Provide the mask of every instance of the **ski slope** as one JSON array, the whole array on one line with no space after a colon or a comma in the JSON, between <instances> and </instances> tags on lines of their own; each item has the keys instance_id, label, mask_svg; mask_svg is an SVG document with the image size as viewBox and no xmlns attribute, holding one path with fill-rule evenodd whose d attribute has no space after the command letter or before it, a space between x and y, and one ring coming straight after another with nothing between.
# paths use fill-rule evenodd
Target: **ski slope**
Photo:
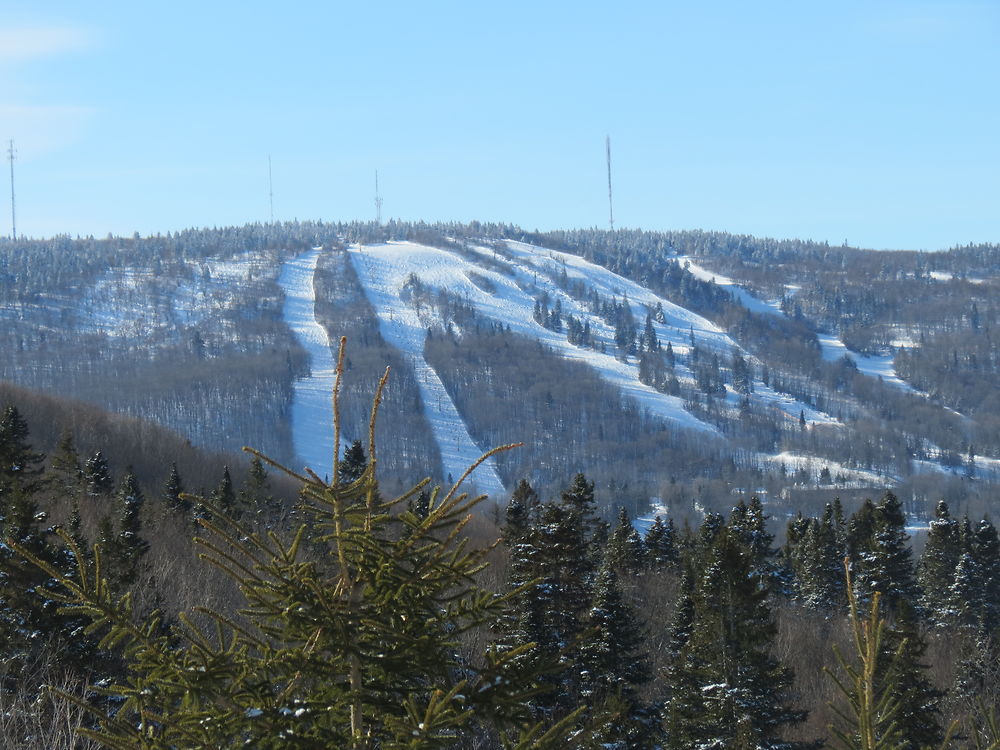
<instances>
[{"instance_id":1,"label":"ski slope","mask_svg":"<svg viewBox=\"0 0 1000 750\"><path fill-rule=\"evenodd\" d=\"M885 383L911 393L918 393L915 389L897 375L894 365L894 354L870 356L857 353L847 348L845 344L837 337L829 334L819 334L817 337L822 348L823 359L827 361L835 361L846 355L851 357L856 364L859 372L872 377L880 379Z\"/></svg>"},{"instance_id":2,"label":"ski slope","mask_svg":"<svg viewBox=\"0 0 1000 750\"><path fill-rule=\"evenodd\" d=\"M436 437L447 472L456 477L489 446L476 445L441 381L422 355L427 328L443 324L433 307L404 300L401 292L411 276L431 291L441 289L473 306L479 315L508 325L512 332L537 340L566 359L582 362L649 414L668 421L681 428L720 437L718 428L686 411L682 398L662 393L640 382L635 357L624 362L616 356L613 328L555 283L561 277L580 282L606 299L627 300L637 321L658 307L664 312L661 320L652 324L662 346L669 341L678 357L690 352L692 336L702 351L717 352L721 358L740 348L725 332L709 320L656 295L644 287L574 255L510 241L506 253L498 255L490 248L471 246L460 252L406 242L349 247L349 255L366 295L378 317L381 335L408 358L417 374L426 415ZM535 300L543 293L560 302L564 316L571 315L588 323L597 348L577 346L569 343L564 333L545 328L533 318ZM797 419L804 412L809 423L838 424L835 418L757 382L755 386L754 401L784 412L788 419ZM491 463L472 475L481 491L492 492L502 486ZM679 378L693 380L693 374L679 361L675 369ZM737 393L728 393L729 402L738 406Z\"/></svg>"},{"instance_id":3,"label":"ski slope","mask_svg":"<svg viewBox=\"0 0 1000 750\"><path fill-rule=\"evenodd\" d=\"M336 373L336 365L328 334L315 318L314 274L321 250L316 247L283 264L277 281L285 295L283 318L310 356L311 374L294 382L291 420L294 451L299 460L321 477L329 477L332 469L334 445L332 396Z\"/></svg>"},{"instance_id":4,"label":"ski slope","mask_svg":"<svg viewBox=\"0 0 1000 750\"><path fill-rule=\"evenodd\" d=\"M456 480L491 446L478 446L469 434L464 422L436 371L425 361L423 351L428 322L422 313L401 300L399 292L411 272L416 269L452 291L457 291L454 285L460 276L467 285L474 286L444 251L405 243L378 246L350 247L350 257L367 296L378 317L380 332L385 341L405 355L414 369L426 416L441 453L444 472ZM469 478L476 492L497 495L505 491L494 461L490 459L479 466Z\"/></svg>"}]
</instances>

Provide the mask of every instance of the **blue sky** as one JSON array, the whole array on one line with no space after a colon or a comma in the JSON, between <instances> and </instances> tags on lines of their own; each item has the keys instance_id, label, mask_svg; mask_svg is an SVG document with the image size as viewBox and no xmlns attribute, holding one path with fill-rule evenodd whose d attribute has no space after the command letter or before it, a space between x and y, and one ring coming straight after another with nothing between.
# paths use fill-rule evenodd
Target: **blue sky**
<instances>
[{"instance_id":1,"label":"blue sky","mask_svg":"<svg viewBox=\"0 0 1000 750\"><path fill-rule=\"evenodd\" d=\"M506 221L538 229L607 226L604 136L611 135L616 225L652 229L709 229L778 237L798 237L878 248L934 249L970 242L1000 241L1000 2L630 2L608 3L288 2L21 2L6 2L0 28L0 140L15 139L18 231L34 236L165 232L193 226L218 226L268 220L268 155L272 159L275 219L373 219L374 172L378 168L386 215L408 219ZM9 185L0 179L0 233L10 233Z\"/></svg>"}]
</instances>

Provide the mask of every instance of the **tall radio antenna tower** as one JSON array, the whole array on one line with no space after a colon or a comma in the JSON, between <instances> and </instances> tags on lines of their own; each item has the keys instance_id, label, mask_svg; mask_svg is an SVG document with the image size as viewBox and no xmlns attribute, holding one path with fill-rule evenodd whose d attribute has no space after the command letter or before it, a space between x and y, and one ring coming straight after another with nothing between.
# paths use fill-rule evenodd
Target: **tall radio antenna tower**
<instances>
[{"instance_id":1,"label":"tall radio antenna tower","mask_svg":"<svg viewBox=\"0 0 1000 750\"><path fill-rule=\"evenodd\" d=\"M12 139L9 142L8 156L10 164L11 199L12 240L16 240L15 198L14 185L14 161L16 153L14 147L14 143Z\"/></svg>"},{"instance_id":2,"label":"tall radio antenna tower","mask_svg":"<svg viewBox=\"0 0 1000 750\"><path fill-rule=\"evenodd\" d=\"M268 160L268 177L269 197L270 217L270 221L273 225L274 221L273 198L273 182L272 173L271 156L269 153Z\"/></svg>"},{"instance_id":3,"label":"tall radio antenna tower","mask_svg":"<svg viewBox=\"0 0 1000 750\"><path fill-rule=\"evenodd\" d=\"M614 232L614 222L613 211L612 192L611 169L610 135L606 136L606 151L607 161L608 183L609 211L609 221L610 231Z\"/></svg>"},{"instance_id":4,"label":"tall radio antenna tower","mask_svg":"<svg viewBox=\"0 0 1000 750\"><path fill-rule=\"evenodd\" d=\"M381 225L382 217L382 205L383 201L380 195L378 177L378 172L376 169L375 174L375 198L376 218L377 224Z\"/></svg>"}]
</instances>

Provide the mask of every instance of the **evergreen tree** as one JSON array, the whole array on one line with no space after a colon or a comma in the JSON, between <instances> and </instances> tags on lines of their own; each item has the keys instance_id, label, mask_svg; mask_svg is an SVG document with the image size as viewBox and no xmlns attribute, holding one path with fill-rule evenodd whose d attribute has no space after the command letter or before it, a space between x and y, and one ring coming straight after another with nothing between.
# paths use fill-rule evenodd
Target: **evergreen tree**
<instances>
[{"instance_id":1,"label":"evergreen tree","mask_svg":"<svg viewBox=\"0 0 1000 750\"><path fill-rule=\"evenodd\" d=\"M759 498L754 494L747 505L741 500L733 510L730 519L730 529L735 533L751 555L753 572L773 590L779 591L785 588L784 582L779 580L779 571L775 561L777 550L773 547L774 536L767 531L767 518Z\"/></svg>"},{"instance_id":2,"label":"evergreen tree","mask_svg":"<svg viewBox=\"0 0 1000 750\"><path fill-rule=\"evenodd\" d=\"M671 728L676 735L667 737L668 747L735 747L793 748L799 744L781 741L780 734L785 726L803 721L805 713L786 706L787 695L792 683L792 674L770 655L777 631L767 605L768 589L753 571L753 558L736 533L724 527L718 533L694 592L694 617L690 637L679 658L687 674L679 682L690 681L698 690L685 690L682 700L695 702L695 706L686 712L678 711Z\"/></svg>"},{"instance_id":3,"label":"evergreen tree","mask_svg":"<svg viewBox=\"0 0 1000 750\"><path fill-rule=\"evenodd\" d=\"M309 478L303 485L299 510L304 520L288 539L252 531L213 506L211 521L201 520L203 557L235 581L246 602L235 612L202 609L211 626L203 628L190 616L181 620L182 639L162 632L158 615L137 623L130 597L116 598L103 580L101 558L97 556L94 576L83 569L70 580L22 543L15 549L65 586L64 604L107 631L106 643L118 645L129 663L129 678L101 690L121 700L111 715L96 712L97 724L80 733L112 748L208 747L307 748L329 747L350 750L450 748L468 736L474 721L489 727L506 747L563 748L578 714L569 712L563 722L549 729L532 724L525 705L539 689L538 675L514 659L530 649L501 655L493 649L459 658L461 635L490 621L506 602L475 583L490 550L473 548L459 536L475 501L453 491L431 500L429 516L422 523L400 509L425 483L388 502L381 501L371 467L349 486ZM325 547L327 558L316 561L313 550ZM82 708L94 710L89 704L67 695Z\"/></svg>"},{"instance_id":4,"label":"evergreen tree","mask_svg":"<svg viewBox=\"0 0 1000 750\"><path fill-rule=\"evenodd\" d=\"M44 454L34 452L30 444L28 425L14 405L8 405L0 417L0 500L17 489L29 496L43 486Z\"/></svg>"},{"instance_id":5,"label":"evergreen tree","mask_svg":"<svg viewBox=\"0 0 1000 750\"><path fill-rule=\"evenodd\" d=\"M610 565L605 565L598 573L594 587L593 602L585 621L585 636L579 648L581 695L589 706L598 707L613 702L617 709L617 716L603 728L600 739L603 743L621 747L636 748L650 745L652 731L648 723L648 716L637 695L636 688L649 681L651 674L647 655L644 651L644 636L635 612L624 599L616 573Z\"/></svg>"},{"instance_id":6,"label":"evergreen tree","mask_svg":"<svg viewBox=\"0 0 1000 750\"><path fill-rule=\"evenodd\" d=\"M951 518L946 501L942 500L937 503L935 511L935 519L931 521L926 544L918 564L917 578L921 591L920 602L930 620L942 625L947 619L944 613L949 604L948 593L954 580L956 568L962 551L958 522Z\"/></svg>"},{"instance_id":7,"label":"evergreen tree","mask_svg":"<svg viewBox=\"0 0 1000 750\"><path fill-rule=\"evenodd\" d=\"M989 520L984 518L977 525L971 537L970 551L976 566L983 622L988 629L993 630L1000 626L1000 541L995 527Z\"/></svg>"},{"instance_id":8,"label":"evergreen tree","mask_svg":"<svg viewBox=\"0 0 1000 750\"><path fill-rule=\"evenodd\" d=\"M877 663L876 691L891 693L897 707L894 716L899 732L900 750L921 750L938 747L944 734L940 718L940 702L944 694L933 686L926 673L927 665L922 662L927 648L926 640L920 629L914 608L902 598L896 608L894 621L886 627L884 639Z\"/></svg>"},{"instance_id":9,"label":"evergreen tree","mask_svg":"<svg viewBox=\"0 0 1000 750\"><path fill-rule=\"evenodd\" d=\"M852 520L849 538L853 575L859 596L862 601L868 601L875 591L881 591L883 604L891 609L895 608L901 599L913 603L916 599L917 590L914 575L908 535L905 531L905 519L900 502L893 493L887 491L877 507L867 501Z\"/></svg>"},{"instance_id":10,"label":"evergreen tree","mask_svg":"<svg viewBox=\"0 0 1000 750\"><path fill-rule=\"evenodd\" d=\"M505 523L502 533L504 541L510 548L526 536L532 525L532 520L537 511L539 500L538 495L526 479L521 479L512 494L506 510Z\"/></svg>"},{"instance_id":11,"label":"evergreen tree","mask_svg":"<svg viewBox=\"0 0 1000 750\"><path fill-rule=\"evenodd\" d=\"M688 648L695 627L694 576L690 570L685 569L682 575L677 607L670 625L667 647L668 663L666 674L666 682L669 698L664 707L662 723L666 742L664 746L672 750L687 750L694 746L696 729L704 710L701 687L698 675L698 668L701 664L696 654Z\"/></svg>"},{"instance_id":12,"label":"evergreen tree","mask_svg":"<svg viewBox=\"0 0 1000 750\"><path fill-rule=\"evenodd\" d=\"M116 507L118 516L117 533L114 532L110 518L106 516L106 522L102 519L101 537L108 536L101 540L105 553L106 572L116 588L135 580L139 560L149 550L149 544L142 536L141 512L145 499L133 472L129 469L123 478L115 497Z\"/></svg>"},{"instance_id":13,"label":"evergreen tree","mask_svg":"<svg viewBox=\"0 0 1000 750\"><path fill-rule=\"evenodd\" d=\"M368 461L360 440L355 440L348 449L344 452L344 456L338 465L338 479L341 484L350 484L360 479L368 463Z\"/></svg>"},{"instance_id":14,"label":"evergreen tree","mask_svg":"<svg viewBox=\"0 0 1000 750\"><path fill-rule=\"evenodd\" d=\"M108 463L101 451L98 451L86 461L84 469L84 478L88 497L93 501L98 501L109 498L114 488L114 480Z\"/></svg>"},{"instance_id":15,"label":"evergreen tree","mask_svg":"<svg viewBox=\"0 0 1000 750\"><path fill-rule=\"evenodd\" d=\"M190 502L182 496L185 491L176 463L172 463L170 473L163 490L163 500L166 507L172 511L186 511L190 509Z\"/></svg>"},{"instance_id":16,"label":"evergreen tree","mask_svg":"<svg viewBox=\"0 0 1000 750\"><path fill-rule=\"evenodd\" d=\"M230 472L228 466L224 466L223 475L219 485L212 494L211 498L214 505L220 508L228 514L230 514L236 503L236 497Z\"/></svg>"},{"instance_id":17,"label":"evergreen tree","mask_svg":"<svg viewBox=\"0 0 1000 750\"><path fill-rule=\"evenodd\" d=\"M676 531L672 518L665 523L658 514L653 523L647 531L644 541L647 563L650 567L659 568L676 564L678 557L678 552L676 542Z\"/></svg>"},{"instance_id":18,"label":"evergreen tree","mask_svg":"<svg viewBox=\"0 0 1000 750\"><path fill-rule=\"evenodd\" d=\"M258 518L266 522L273 521L280 510L277 501L273 495L267 471L259 457L254 456L251 460L245 479L237 497L237 506L242 514Z\"/></svg>"},{"instance_id":19,"label":"evergreen tree","mask_svg":"<svg viewBox=\"0 0 1000 750\"><path fill-rule=\"evenodd\" d=\"M82 497L84 489L84 476L79 457L71 432L67 431L61 435L55 451L51 456L50 467L51 479L53 488L66 498L74 502Z\"/></svg>"},{"instance_id":20,"label":"evergreen tree","mask_svg":"<svg viewBox=\"0 0 1000 750\"><path fill-rule=\"evenodd\" d=\"M634 528L627 510L623 507L619 509L618 522L611 534L606 548L605 559L606 564L618 568L634 573L639 571L645 567L646 553L642 539Z\"/></svg>"}]
</instances>

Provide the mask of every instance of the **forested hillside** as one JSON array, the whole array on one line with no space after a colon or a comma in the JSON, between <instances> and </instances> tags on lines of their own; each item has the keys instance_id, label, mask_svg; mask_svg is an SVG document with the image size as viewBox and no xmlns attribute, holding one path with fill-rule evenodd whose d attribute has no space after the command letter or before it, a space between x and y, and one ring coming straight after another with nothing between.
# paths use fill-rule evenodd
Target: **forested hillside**
<instances>
[{"instance_id":1,"label":"forested hillside","mask_svg":"<svg viewBox=\"0 0 1000 750\"><path fill-rule=\"evenodd\" d=\"M991 520L955 514L940 501L922 552L912 548L903 504L890 492L848 509L836 499L815 516L799 513L787 523L778 542L773 519L757 497L738 500L726 514L707 512L696 526L664 516L638 527L623 506L610 524L600 518L593 482L579 472L556 493L542 494L522 479L493 523L466 496L418 484L398 498L386 495L360 441L344 453L331 480L305 477L297 490L281 479L282 469L255 457L240 473L223 466L217 483L198 497L180 491L214 461L156 429L14 388L3 393L35 418L60 417L95 453L82 453L71 430L44 456L20 407L11 402L0 415L0 626L3 630L0 681L0 741L7 748L136 747L266 747L553 748L835 747L834 738L871 735L890 748L993 748L999 744L997 659L1000 622L1000 541ZM149 473L113 468L135 450L165 458L177 451L185 460Z\"/></svg>"},{"instance_id":2,"label":"forested hillside","mask_svg":"<svg viewBox=\"0 0 1000 750\"><path fill-rule=\"evenodd\" d=\"M183 232L153 237L0 241L0 378L23 386L66 394L117 412L151 419L210 449L234 450L249 442L285 461L297 462L291 410L296 384L310 377L312 362L284 316L288 291L278 282L283 264L312 247L322 248L313 285L316 318L332 342L348 335L355 375L343 400L345 435L363 435L374 381L387 365L393 368L379 440L387 446L383 480L399 487L416 472L444 481L474 452L512 439L527 442L525 450L498 458L494 471L508 492L524 477L544 491L556 491L581 467L591 472L602 514L623 503L638 515L655 505L698 523L705 509L727 510L735 493L758 493L777 515L819 511L831 492L853 502L890 486L925 523L942 497L960 512L980 513L987 508L1000 472L1000 360L992 336L997 320L998 250L990 245L931 253L894 253L703 232L577 231L534 233L506 225L338 224L299 222Z\"/></svg>"}]
</instances>

